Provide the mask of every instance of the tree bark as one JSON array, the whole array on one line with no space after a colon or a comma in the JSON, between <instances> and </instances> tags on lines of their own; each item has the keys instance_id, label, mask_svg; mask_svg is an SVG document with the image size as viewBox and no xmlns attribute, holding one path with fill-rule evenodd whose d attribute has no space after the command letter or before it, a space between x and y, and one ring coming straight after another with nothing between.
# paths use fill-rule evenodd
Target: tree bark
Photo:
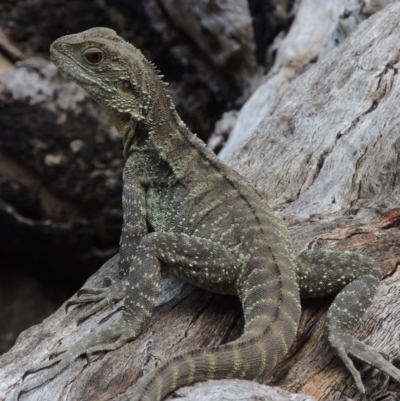
<instances>
[{"instance_id":1,"label":"tree bark","mask_svg":"<svg viewBox=\"0 0 400 401\"><path fill-rule=\"evenodd\" d=\"M271 112L292 81L302 74L313 65L319 62L333 49L353 32L362 21L395 0L339 0L333 1L303 0L298 2L293 23L285 36L280 35L275 39L275 43L269 48L269 58L273 58L274 62L261 84L242 108L226 144L219 154L223 160L227 160L230 156L252 133L265 116Z\"/></svg>"},{"instance_id":2,"label":"tree bark","mask_svg":"<svg viewBox=\"0 0 400 401\"><path fill-rule=\"evenodd\" d=\"M356 331L356 337L386 352L390 361L396 365L400 360L399 342L400 326L400 275L398 268L400 257L400 194L399 177L400 115L398 105L400 86L397 74L400 60L398 41L400 34L400 3L395 3L364 21L350 37L292 83L271 112L267 114L254 133L227 161L257 187L289 225L297 251L308 248L325 248L361 252L379 261L384 277L370 309ZM163 279L163 289L159 304L149 326L139 338L116 351L94 355L89 366L84 359L78 359L59 376L44 386L22 396L20 400L121 400L134 392L136 381L162 360L180 352L199 347L212 346L238 338L243 326L239 302L234 298L215 295L168 277ZM305 302L297 338L285 359L265 382L277 385L286 390L303 393L318 400L339 400L347 398L358 400L397 400L400 386L366 365L358 364L367 391L366 395L359 394L350 375L339 358L334 355L323 335L325 314L332 297ZM0 399L14 400L22 381L23 372L32 364L43 360L61 345L72 344L98 327L119 318L122 302L108 310L104 310L77 327L75 322L80 313L77 307L66 314L62 308L42 323L22 333L13 349L0 359ZM117 257L113 257L85 284L99 286L104 275L116 276ZM212 391L215 399L224 399L218 392L223 384L211 381L201 397L189 398L200 386L185 390L187 399L205 400ZM225 399L235 400L234 384ZM31 380L40 377L39 373L24 380Z\"/></svg>"}]
</instances>

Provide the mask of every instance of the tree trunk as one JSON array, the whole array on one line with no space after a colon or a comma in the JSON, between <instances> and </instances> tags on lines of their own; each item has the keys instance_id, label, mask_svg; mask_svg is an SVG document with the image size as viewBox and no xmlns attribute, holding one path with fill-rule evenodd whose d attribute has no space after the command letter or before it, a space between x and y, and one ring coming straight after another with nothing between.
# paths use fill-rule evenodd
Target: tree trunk
<instances>
[{"instance_id":1,"label":"tree trunk","mask_svg":"<svg viewBox=\"0 0 400 401\"><path fill-rule=\"evenodd\" d=\"M269 48L267 60L274 59L273 64L261 84L246 103L239 113L236 124L230 134L226 144L219 154L223 160L227 160L235 149L248 138L263 118L271 112L283 94L294 80L314 64L321 61L329 52L350 35L362 21L395 0L338 0L332 1L300 0L294 10L294 19L287 34L282 39L282 33L275 39L275 43Z\"/></svg>"},{"instance_id":2,"label":"tree trunk","mask_svg":"<svg viewBox=\"0 0 400 401\"><path fill-rule=\"evenodd\" d=\"M395 3L361 23L357 30L337 48L291 83L272 111L267 114L257 129L226 162L255 184L289 226L297 250L309 248L323 248L358 251L374 258L380 263L384 277L371 307L356 332L357 338L385 351L390 361L396 364L400 359L399 343L400 325L400 274L397 269L400 259L400 196L399 177L400 115L398 105L400 87L397 76L399 65L400 3ZM92 356L90 366L83 357L76 361L59 376L44 386L22 396L20 400L121 400L134 391L136 381L165 358L198 347L212 346L238 338L243 326L240 304L236 299L209 293L166 276L158 306L149 326L139 338L118 350ZM397 400L400 386L364 364L358 364L368 394L364 396L358 393L352 378L339 358L334 355L323 335L325 313L333 298L305 301L297 339L272 377L265 378L265 383L271 383L291 392L300 392L319 400L340 400L346 397L356 400ZM31 365L45 359L48 353L63 345L73 344L88 333L120 317L122 302L108 310L104 310L77 327L75 322L80 313L78 307L66 313L62 308L42 323L22 333L13 349L0 358L0 399L14 400L22 381L23 372ZM219 391L224 383L216 381L177 392L187 399L238 399L237 381L230 381L231 385L223 397ZM117 256L108 261L85 285L100 286L104 275L116 276ZM267 395L253 395L261 389L256 385L246 398L268 400ZM38 373L24 380L33 380L42 374Z\"/></svg>"}]
</instances>

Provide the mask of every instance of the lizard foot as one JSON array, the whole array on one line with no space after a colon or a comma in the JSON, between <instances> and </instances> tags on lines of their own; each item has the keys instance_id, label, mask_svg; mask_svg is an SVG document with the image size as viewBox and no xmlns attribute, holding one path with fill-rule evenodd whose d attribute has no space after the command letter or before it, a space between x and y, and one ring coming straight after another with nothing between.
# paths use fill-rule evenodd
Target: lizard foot
<instances>
[{"instance_id":1,"label":"lizard foot","mask_svg":"<svg viewBox=\"0 0 400 401\"><path fill-rule=\"evenodd\" d=\"M125 294L121 281L115 281L108 277L104 277L103 288L83 288L77 292L77 294L68 301L65 306L66 312L71 305L77 305L81 304L94 303L94 305L84 312L78 319L78 324L79 324L102 309L106 306L110 306L124 298Z\"/></svg>"},{"instance_id":2,"label":"lizard foot","mask_svg":"<svg viewBox=\"0 0 400 401\"><path fill-rule=\"evenodd\" d=\"M32 390L41 386L51 380L63 371L76 359L81 355L85 355L88 361L91 354L102 351L111 351L119 348L136 337L137 333L131 331L128 326L122 319L120 321L98 332L94 333L71 347L63 347L52 353L50 355L48 360L33 366L24 373L23 379L28 375L35 373L46 368L50 368L45 375L41 376L38 380L26 384L22 386L18 394L18 399L24 394Z\"/></svg>"},{"instance_id":3,"label":"lizard foot","mask_svg":"<svg viewBox=\"0 0 400 401\"><path fill-rule=\"evenodd\" d=\"M337 352L340 357L353 376L355 380L358 389L361 393L365 393L365 389L361 379L361 375L356 369L352 361L347 354L350 354L358 359L386 373L396 381L400 383L400 370L388 361L386 355L380 350L374 348L356 339L350 335L345 333L336 333L335 335L330 336L329 341L331 345Z\"/></svg>"}]
</instances>

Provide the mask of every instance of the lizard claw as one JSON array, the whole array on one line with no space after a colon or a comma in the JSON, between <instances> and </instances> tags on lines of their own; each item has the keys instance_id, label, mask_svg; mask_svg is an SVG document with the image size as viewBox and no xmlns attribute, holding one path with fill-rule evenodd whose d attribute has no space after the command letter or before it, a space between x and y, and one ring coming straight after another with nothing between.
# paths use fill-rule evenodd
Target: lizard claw
<instances>
[{"instance_id":1,"label":"lizard claw","mask_svg":"<svg viewBox=\"0 0 400 401\"><path fill-rule=\"evenodd\" d=\"M358 359L365 362L374 367L384 372L398 382L400 382L400 371L387 360L387 356L382 349L376 349L358 340L346 333L336 333L335 336L330 336L329 341L351 373L356 383L357 388L361 393L365 394L365 388L362 382L360 373L356 369L352 361L348 355L349 353Z\"/></svg>"},{"instance_id":2,"label":"lizard claw","mask_svg":"<svg viewBox=\"0 0 400 401\"><path fill-rule=\"evenodd\" d=\"M58 357L55 357L34 366L27 370L23 375L24 380L29 374L35 373L41 370L52 367L47 373L38 380L30 383L24 384L21 388L18 394L17 399L19 399L21 395L41 386L51 380L58 375L68 367L73 360L78 356L68 355L62 355Z\"/></svg>"},{"instance_id":3,"label":"lizard claw","mask_svg":"<svg viewBox=\"0 0 400 401\"><path fill-rule=\"evenodd\" d=\"M112 304L117 302L125 296L121 282L117 281L114 281L108 277L104 277L104 284L108 287L98 288L81 288L76 295L66 302L65 308L67 312L70 306L83 304L94 303L88 310L83 313L78 320L78 324L80 324L85 320L96 313L107 305L111 308Z\"/></svg>"},{"instance_id":4,"label":"lizard claw","mask_svg":"<svg viewBox=\"0 0 400 401\"><path fill-rule=\"evenodd\" d=\"M90 288L92 287L81 288L77 293L77 297L79 297L82 295L96 295L101 294L107 291L109 287L110 287L117 282L110 277L106 275L103 279L103 286L100 288Z\"/></svg>"},{"instance_id":5,"label":"lizard claw","mask_svg":"<svg viewBox=\"0 0 400 401\"><path fill-rule=\"evenodd\" d=\"M99 293L95 295L81 297L78 292L77 296L72 298L66 302L65 308L66 312L68 312L68 308L72 305L83 304L97 302L101 301L104 297L106 293L106 291L101 292L103 293Z\"/></svg>"},{"instance_id":6,"label":"lizard claw","mask_svg":"<svg viewBox=\"0 0 400 401\"><path fill-rule=\"evenodd\" d=\"M28 375L50 367L48 372L37 380L23 385L18 394L17 399L23 394L41 386L51 380L63 371L76 359L81 355L85 355L89 365L90 363L90 357L93 353L103 351L109 351L117 349L124 345L129 341L137 336L138 331L130 327L121 320L97 333L95 333L71 347L63 347L56 351L51 353L49 359L30 368L23 375L23 380Z\"/></svg>"}]
</instances>

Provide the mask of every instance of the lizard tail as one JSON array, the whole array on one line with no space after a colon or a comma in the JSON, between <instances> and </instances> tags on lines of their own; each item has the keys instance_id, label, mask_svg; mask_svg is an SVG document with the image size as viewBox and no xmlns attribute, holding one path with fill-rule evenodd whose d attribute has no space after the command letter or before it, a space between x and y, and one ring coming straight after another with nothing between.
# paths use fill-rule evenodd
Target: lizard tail
<instances>
[{"instance_id":1,"label":"lizard tail","mask_svg":"<svg viewBox=\"0 0 400 401\"><path fill-rule=\"evenodd\" d=\"M297 286L293 280L281 280L277 283L272 280L268 282L260 281L260 274L253 274L253 279L246 283L247 292L245 288L241 297L245 320L244 334L237 340L223 345L190 351L166 361L144 377L139 384L136 392L131 401L160 401L168 394L180 387L207 380L229 378L252 379L264 376L271 372L287 352L295 337L300 316L300 306Z\"/></svg>"}]
</instances>

